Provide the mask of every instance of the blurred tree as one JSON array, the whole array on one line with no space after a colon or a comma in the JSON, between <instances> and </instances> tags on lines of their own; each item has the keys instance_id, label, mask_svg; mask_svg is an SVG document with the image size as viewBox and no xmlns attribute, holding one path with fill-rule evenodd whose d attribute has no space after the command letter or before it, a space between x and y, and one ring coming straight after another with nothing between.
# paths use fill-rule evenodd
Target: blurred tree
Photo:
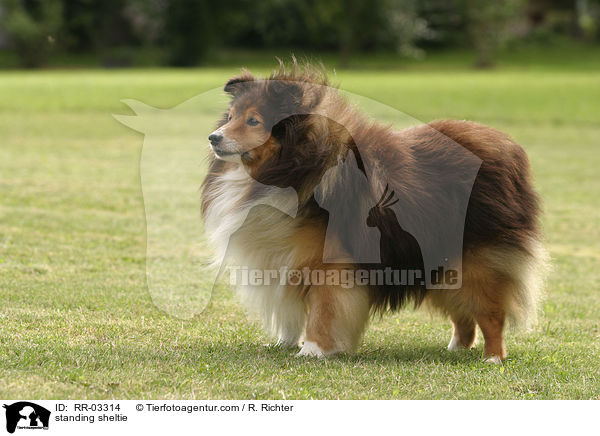
<instances>
[{"instance_id":1,"label":"blurred tree","mask_svg":"<svg viewBox=\"0 0 600 436\"><path fill-rule=\"evenodd\" d=\"M394 50L405 56L418 57L422 55L416 44L417 41L430 38L431 33L426 20L417 14L417 0L373 0L369 3L358 0L342 0L342 15L338 20L339 48L342 66L348 64L351 54L357 51L374 50Z\"/></svg>"},{"instance_id":2,"label":"blurred tree","mask_svg":"<svg viewBox=\"0 0 600 436\"><path fill-rule=\"evenodd\" d=\"M201 62L215 40L214 36L227 31L228 24L224 19L221 7L222 2L215 0L167 0L165 11L165 33L164 37L168 53L168 64L176 66L193 66Z\"/></svg>"},{"instance_id":3,"label":"blurred tree","mask_svg":"<svg viewBox=\"0 0 600 436\"><path fill-rule=\"evenodd\" d=\"M419 39L419 46L427 48L433 47L442 48L462 45L468 40L464 34L465 20L465 14L462 5L462 0L421 0L414 5L416 9L415 14L426 21L428 30L427 38L423 38Z\"/></svg>"},{"instance_id":4,"label":"blurred tree","mask_svg":"<svg viewBox=\"0 0 600 436\"><path fill-rule=\"evenodd\" d=\"M366 2L362 2L359 0L343 0L341 7L341 15L338 19L338 24L337 28L339 36L340 65L344 67L349 64L351 56L360 45L367 42L370 26L374 24L383 24L378 16L378 4L370 5ZM377 4L377 0L373 1Z\"/></svg>"},{"instance_id":5,"label":"blurred tree","mask_svg":"<svg viewBox=\"0 0 600 436\"><path fill-rule=\"evenodd\" d=\"M575 6L578 26L582 37L589 40L593 40L595 37L600 35L599 27L600 25L600 1L588 0L576 0Z\"/></svg>"},{"instance_id":6,"label":"blurred tree","mask_svg":"<svg viewBox=\"0 0 600 436\"><path fill-rule=\"evenodd\" d=\"M163 18L167 4L162 0L127 0L124 10L124 14L132 28L132 32L140 43L148 45L157 44L164 33L164 22Z\"/></svg>"},{"instance_id":7,"label":"blurred tree","mask_svg":"<svg viewBox=\"0 0 600 436\"><path fill-rule=\"evenodd\" d=\"M29 68L40 66L46 61L48 54L55 41L57 31L60 29L62 4L60 0L0 0L0 6L3 11L2 24L10 43L18 57L22 66Z\"/></svg>"},{"instance_id":8,"label":"blurred tree","mask_svg":"<svg viewBox=\"0 0 600 436\"><path fill-rule=\"evenodd\" d=\"M8 40L24 66L42 65L53 45L69 53L84 53L101 58L103 65L128 65L138 60L156 60L164 53L165 62L171 65L188 66L203 62L210 51L220 47L242 47L256 50L275 48L290 51L338 51L341 65L349 65L355 53L375 50L385 52L396 51L405 56L419 57L430 47L447 48L470 44L477 53L477 67L487 67L493 64L496 53L509 36L517 35L547 44L559 35L591 40L600 38L600 0L371 0L367 2L358 0L121 0L0 0L0 43ZM143 51L142 57L138 56L141 48L151 48Z\"/></svg>"},{"instance_id":9,"label":"blurred tree","mask_svg":"<svg viewBox=\"0 0 600 436\"><path fill-rule=\"evenodd\" d=\"M64 0L63 19L64 23L61 42L63 47L70 52L88 53L92 52L100 55L102 63L107 66L128 65L131 61L127 48L139 46L140 38L135 34L132 16L128 15L128 8L140 2L133 0Z\"/></svg>"},{"instance_id":10,"label":"blurred tree","mask_svg":"<svg viewBox=\"0 0 600 436\"><path fill-rule=\"evenodd\" d=\"M81 52L88 51L95 48L95 32L97 29L97 9L95 0L72 0L70 1L64 1L63 10L63 26L62 31L63 35L62 42L63 47L68 51L75 52Z\"/></svg>"},{"instance_id":11,"label":"blurred tree","mask_svg":"<svg viewBox=\"0 0 600 436\"><path fill-rule=\"evenodd\" d=\"M243 0L234 3L233 0L226 0L223 19L228 23L220 34L226 36L224 41L227 45L254 48L260 47L271 48L278 47L301 48L311 48L321 50L328 50L337 49L339 42L338 24L342 10L343 0L309 0L301 2L294 0L265 0L258 2Z\"/></svg>"},{"instance_id":12,"label":"blurred tree","mask_svg":"<svg viewBox=\"0 0 600 436\"><path fill-rule=\"evenodd\" d=\"M425 54L422 49L418 48L416 42L422 40L429 40L433 38L434 33L429 26L427 19L423 16L419 16L417 7L419 3L415 0L388 0L390 3L385 10L389 21L386 27L393 37L397 51L405 56L417 58L421 57Z\"/></svg>"},{"instance_id":13,"label":"blurred tree","mask_svg":"<svg viewBox=\"0 0 600 436\"><path fill-rule=\"evenodd\" d=\"M348 65L354 53L371 50L398 50L406 55L414 55L418 53L415 42L430 35L426 20L418 17L416 10L417 0L373 0L366 2L359 0L308 0L300 2L293 0L266 0L259 2L243 0L225 8L225 19L228 24L223 30L227 45L250 47L283 47L292 49L334 50L339 52L341 65Z\"/></svg>"},{"instance_id":14,"label":"blurred tree","mask_svg":"<svg viewBox=\"0 0 600 436\"><path fill-rule=\"evenodd\" d=\"M498 49L505 43L508 35L508 29L511 22L522 10L523 0L463 0L466 16L468 30L473 48L474 48L477 56L475 66L479 68L488 68L494 65L494 58Z\"/></svg>"}]
</instances>

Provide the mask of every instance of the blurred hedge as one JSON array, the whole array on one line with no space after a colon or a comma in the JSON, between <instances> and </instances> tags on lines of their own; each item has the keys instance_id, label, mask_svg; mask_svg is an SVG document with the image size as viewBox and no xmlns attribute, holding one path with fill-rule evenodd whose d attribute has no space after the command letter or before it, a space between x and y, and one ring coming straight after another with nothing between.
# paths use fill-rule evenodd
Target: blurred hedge
<instances>
[{"instance_id":1,"label":"blurred hedge","mask_svg":"<svg viewBox=\"0 0 600 436\"><path fill-rule=\"evenodd\" d=\"M158 63L183 66L200 64L221 47L258 49L281 48L339 52L342 63L347 62L355 53L375 50L395 52L405 56L421 57L428 49L462 46L470 46L477 52L479 66L491 66L497 48L511 38L547 38L555 33L575 38L599 40L600 0L308 0L260 0L0 0L0 46L15 53L23 66L32 67L43 65L49 56L57 53L70 54L84 53L98 56L104 65L128 65L131 61L131 54L141 49L152 48L162 54Z\"/></svg>"}]
</instances>

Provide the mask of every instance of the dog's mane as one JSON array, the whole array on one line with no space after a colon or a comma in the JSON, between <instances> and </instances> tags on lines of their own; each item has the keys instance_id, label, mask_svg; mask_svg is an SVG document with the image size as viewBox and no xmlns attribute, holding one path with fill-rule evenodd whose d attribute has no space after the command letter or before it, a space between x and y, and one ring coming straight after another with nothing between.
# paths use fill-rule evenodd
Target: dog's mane
<instances>
[{"instance_id":1,"label":"dog's mane","mask_svg":"<svg viewBox=\"0 0 600 436\"><path fill-rule=\"evenodd\" d=\"M288 64L278 58L279 63L279 67L271 73L267 80L278 80L302 82L312 84L324 86L332 86L329 80L326 69L322 63L312 64L308 61L306 61L299 63L295 57L292 57L292 61Z\"/></svg>"}]
</instances>

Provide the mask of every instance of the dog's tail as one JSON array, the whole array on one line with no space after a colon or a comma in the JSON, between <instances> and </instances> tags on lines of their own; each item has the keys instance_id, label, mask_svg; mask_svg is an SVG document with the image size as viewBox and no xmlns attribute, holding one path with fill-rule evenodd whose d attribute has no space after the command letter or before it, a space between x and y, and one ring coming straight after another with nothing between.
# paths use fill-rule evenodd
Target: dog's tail
<instances>
[{"instance_id":1,"label":"dog's tail","mask_svg":"<svg viewBox=\"0 0 600 436\"><path fill-rule=\"evenodd\" d=\"M537 318L540 302L544 299L546 278L550 270L550 262L549 255L540 241L532 238L525 246L519 249L512 248L500 249L496 248L490 258L493 268L511 278L511 285L506 295L505 308L508 320L513 327L529 329L537 325Z\"/></svg>"}]
</instances>

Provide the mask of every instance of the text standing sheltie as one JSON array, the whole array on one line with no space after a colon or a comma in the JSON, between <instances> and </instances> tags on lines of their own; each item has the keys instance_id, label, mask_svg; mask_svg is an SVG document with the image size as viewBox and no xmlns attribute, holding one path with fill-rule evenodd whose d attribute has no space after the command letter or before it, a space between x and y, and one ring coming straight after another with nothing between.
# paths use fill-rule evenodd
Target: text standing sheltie
<instances>
[{"instance_id":1,"label":"text standing sheltie","mask_svg":"<svg viewBox=\"0 0 600 436\"><path fill-rule=\"evenodd\" d=\"M364 231L355 232L358 247L365 246L367 232L377 231L381 267L424 272L424 249L441 243L434 230L466 198L459 236L462 232L460 251L447 262L461 263L461 286L456 289L433 289L422 282L396 284L366 283L350 287L331 283L281 282L237 287L242 299L262 317L266 330L278 338L280 344L295 347L302 343L299 355L322 356L355 350L371 314L400 309L406 302L433 307L449 317L454 327L448 350L473 347L478 324L485 339L484 356L496 364L507 357L502 337L506 319L526 325L535 317L536 304L543 283L546 254L540 241L538 196L533 188L528 160L522 148L502 133L471 121L440 121L399 131L365 118L330 86L323 71L308 66L300 68L295 62L288 70L282 66L267 79L257 79L247 72L228 81L224 89L231 97L231 105L209 138L212 148L210 167L202 190L202 210L208 236L228 262L251 269L287 268L300 271L306 269L330 272L361 269L360 252L345 239L343 218L364 220ZM479 162L467 189L448 191L449 180L460 180L468 172L467 159L453 148L457 144ZM337 201L344 208L349 201L340 201L340 189L351 195L353 211L343 212L338 234L331 226L331 211L322 206ZM277 191L293 188L297 200L295 217L267 205L278 203ZM356 184L342 177L344 162L351 162L363 175ZM332 263L323 253L333 245L342 260ZM453 171L449 176L439 177L440 163ZM405 211L400 220L392 210ZM414 228L424 229L416 240Z\"/></svg>"}]
</instances>

